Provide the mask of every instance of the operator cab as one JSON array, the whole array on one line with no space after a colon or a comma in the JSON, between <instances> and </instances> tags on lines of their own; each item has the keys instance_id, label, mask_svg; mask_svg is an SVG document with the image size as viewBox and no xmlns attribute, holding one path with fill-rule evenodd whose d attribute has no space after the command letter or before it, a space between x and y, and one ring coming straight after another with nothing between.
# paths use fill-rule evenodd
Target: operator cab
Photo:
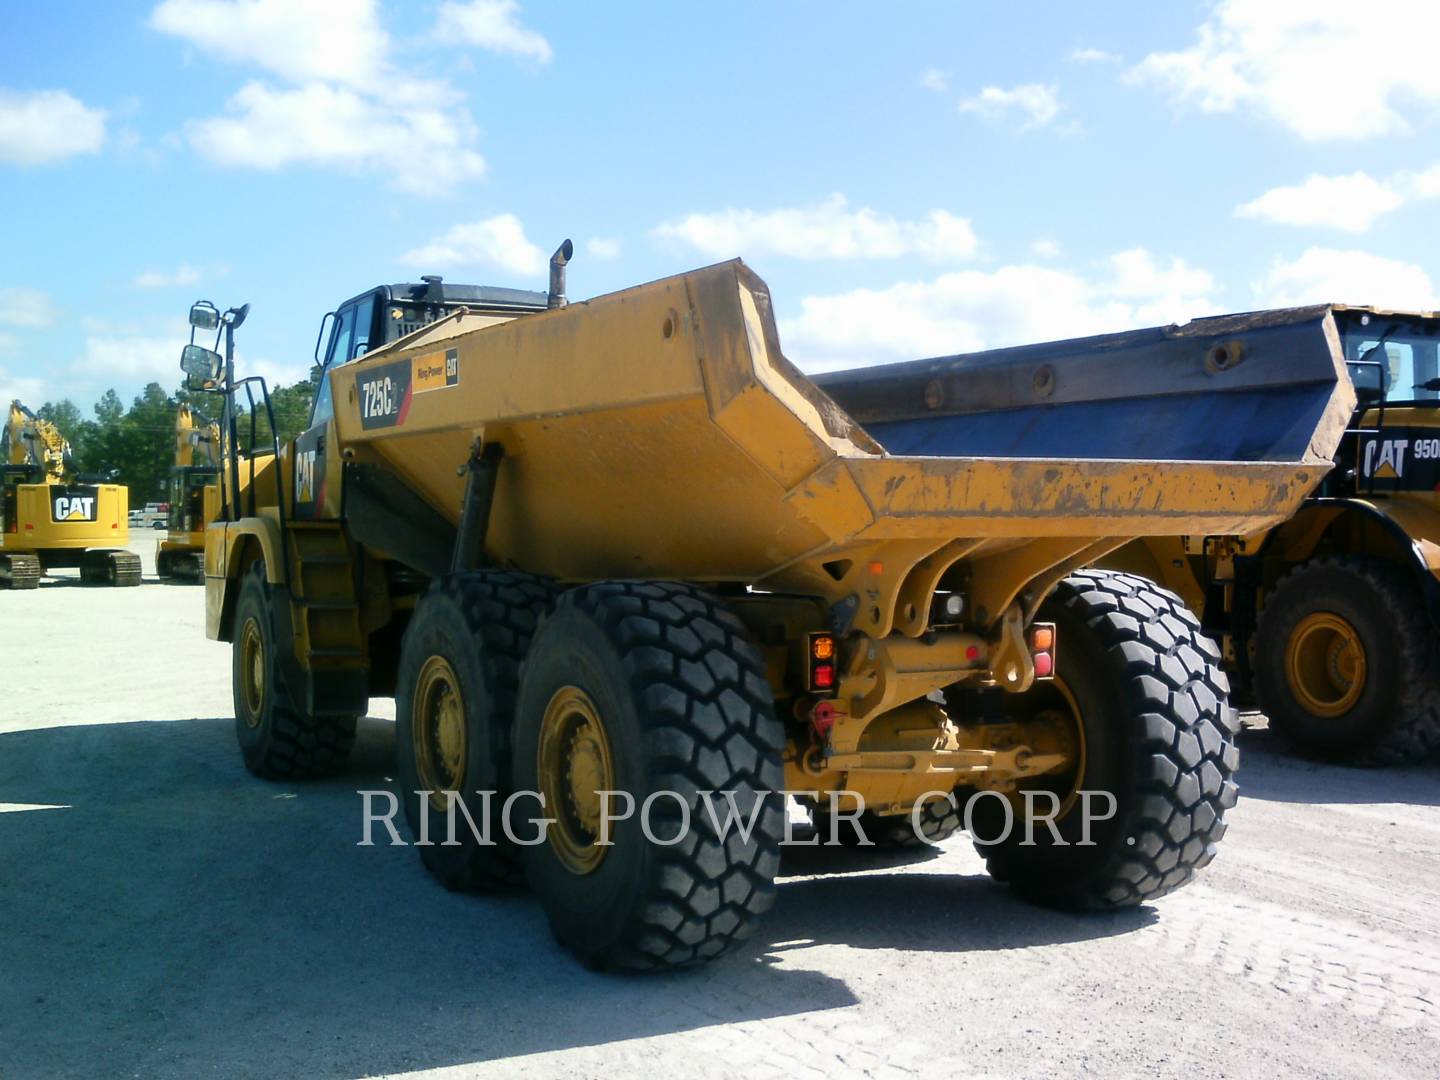
<instances>
[{"instance_id":1,"label":"operator cab","mask_svg":"<svg viewBox=\"0 0 1440 1080\"><path fill-rule=\"evenodd\" d=\"M1348 369L1362 406L1383 401L1387 405L1433 405L1440 402L1440 320L1433 315L1381 311L1337 306L1334 310Z\"/></svg>"},{"instance_id":2,"label":"operator cab","mask_svg":"<svg viewBox=\"0 0 1440 1080\"><path fill-rule=\"evenodd\" d=\"M440 276L425 275L419 284L382 285L349 299L323 318L316 345L316 361L323 369L310 419L311 428L328 420L334 414L328 375L332 367L352 361L463 308L485 315L513 317L545 311L552 301L546 292L495 287L444 283Z\"/></svg>"}]
</instances>

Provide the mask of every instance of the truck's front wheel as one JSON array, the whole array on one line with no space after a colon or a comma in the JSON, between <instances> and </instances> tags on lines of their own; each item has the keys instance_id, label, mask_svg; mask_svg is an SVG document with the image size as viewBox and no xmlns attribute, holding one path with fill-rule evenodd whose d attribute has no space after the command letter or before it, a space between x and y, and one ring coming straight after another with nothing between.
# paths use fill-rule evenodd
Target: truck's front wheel
<instances>
[{"instance_id":1,"label":"truck's front wheel","mask_svg":"<svg viewBox=\"0 0 1440 1080\"><path fill-rule=\"evenodd\" d=\"M682 966L716 957L749 935L761 913L771 906L784 824L780 725L775 716L764 663L738 619L704 591L677 583L610 582L566 592L538 631L521 678L513 775L517 791L533 791L544 797L544 816L552 820L541 843L525 849L526 873L560 941L593 965L640 969ZM733 814L740 828L716 828ZM527 815L542 817L531 803Z\"/></svg>"},{"instance_id":2,"label":"truck's front wheel","mask_svg":"<svg viewBox=\"0 0 1440 1080\"><path fill-rule=\"evenodd\" d=\"M357 717L353 716L309 716L297 707L284 680L277 646L275 601L262 562L256 561L245 574L237 601L232 652L232 680L237 736L245 766L253 773L267 779L298 779L331 773L343 765L352 747Z\"/></svg>"},{"instance_id":3,"label":"truck's front wheel","mask_svg":"<svg viewBox=\"0 0 1440 1080\"><path fill-rule=\"evenodd\" d=\"M993 792L974 797L974 837L992 875L1029 900L1075 910L1132 906L1173 892L1210 861L1226 826L1223 817L1236 800L1237 722L1215 644L1202 634L1197 620L1174 595L1135 575L1088 569L1066 578L1041 608L1040 618L1057 624L1056 678L1014 698L1012 708L1024 712L1036 703L1047 715L1029 717L1070 730L1071 762L1061 775L1037 778L1010 795L1010 815ZM1025 829L1026 788L1032 792L1029 802L1042 814L1055 806L1054 830L1038 820Z\"/></svg>"}]
</instances>

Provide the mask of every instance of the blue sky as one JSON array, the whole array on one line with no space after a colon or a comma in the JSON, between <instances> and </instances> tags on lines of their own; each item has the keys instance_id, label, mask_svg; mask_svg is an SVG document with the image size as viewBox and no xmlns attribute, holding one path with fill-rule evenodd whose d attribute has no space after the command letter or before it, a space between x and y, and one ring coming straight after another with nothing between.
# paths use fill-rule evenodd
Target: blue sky
<instances>
[{"instance_id":1,"label":"blue sky","mask_svg":"<svg viewBox=\"0 0 1440 1080\"><path fill-rule=\"evenodd\" d=\"M569 291L581 299L731 256L743 256L772 286L787 354L811 371L1168 322L1220 311L1332 300L1396 307L1440 307L1440 62L1440 6L1426 0L1037 3L556 3L306 0L167 0L134 4L6 4L0 30L0 193L9 212L0 228L0 398L93 400L111 386L128 399L151 379L173 387L187 306L196 297L254 305L240 340L242 364L274 378L303 378L323 312L370 285L439 271L450 280L544 288L544 257L566 235L578 243Z\"/></svg>"}]
</instances>

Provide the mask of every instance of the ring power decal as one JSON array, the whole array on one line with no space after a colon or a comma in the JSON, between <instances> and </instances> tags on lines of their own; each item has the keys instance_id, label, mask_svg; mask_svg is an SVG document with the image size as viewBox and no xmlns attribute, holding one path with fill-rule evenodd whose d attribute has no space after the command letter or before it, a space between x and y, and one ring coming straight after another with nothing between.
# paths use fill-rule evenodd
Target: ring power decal
<instances>
[{"instance_id":1,"label":"ring power decal","mask_svg":"<svg viewBox=\"0 0 1440 1080\"><path fill-rule=\"evenodd\" d=\"M441 353L428 354L414 359L412 384L416 393L453 387L458 384L458 349L450 348Z\"/></svg>"}]
</instances>

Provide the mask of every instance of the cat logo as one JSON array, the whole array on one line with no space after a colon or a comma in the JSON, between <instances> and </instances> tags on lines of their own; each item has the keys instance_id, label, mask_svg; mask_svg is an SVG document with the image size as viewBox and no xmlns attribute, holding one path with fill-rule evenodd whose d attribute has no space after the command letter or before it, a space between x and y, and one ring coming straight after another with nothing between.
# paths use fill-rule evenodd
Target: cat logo
<instances>
[{"instance_id":1,"label":"cat logo","mask_svg":"<svg viewBox=\"0 0 1440 1080\"><path fill-rule=\"evenodd\" d=\"M1373 440L1366 444L1363 465L1363 474L1378 479L1398 479L1404 476L1406 450L1410 443L1409 439L1391 439L1383 441ZM1376 454L1377 446L1379 448L1378 461Z\"/></svg>"},{"instance_id":2,"label":"cat logo","mask_svg":"<svg viewBox=\"0 0 1440 1080\"><path fill-rule=\"evenodd\" d=\"M297 454L295 468L296 486L295 501L301 503L309 503L314 501L314 476L317 450L312 449L301 451Z\"/></svg>"},{"instance_id":3,"label":"cat logo","mask_svg":"<svg viewBox=\"0 0 1440 1080\"><path fill-rule=\"evenodd\" d=\"M74 496L63 495L55 497L52 512L53 521L95 521L95 504L96 500L94 496Z\"/></svg>"}]
</instances>

